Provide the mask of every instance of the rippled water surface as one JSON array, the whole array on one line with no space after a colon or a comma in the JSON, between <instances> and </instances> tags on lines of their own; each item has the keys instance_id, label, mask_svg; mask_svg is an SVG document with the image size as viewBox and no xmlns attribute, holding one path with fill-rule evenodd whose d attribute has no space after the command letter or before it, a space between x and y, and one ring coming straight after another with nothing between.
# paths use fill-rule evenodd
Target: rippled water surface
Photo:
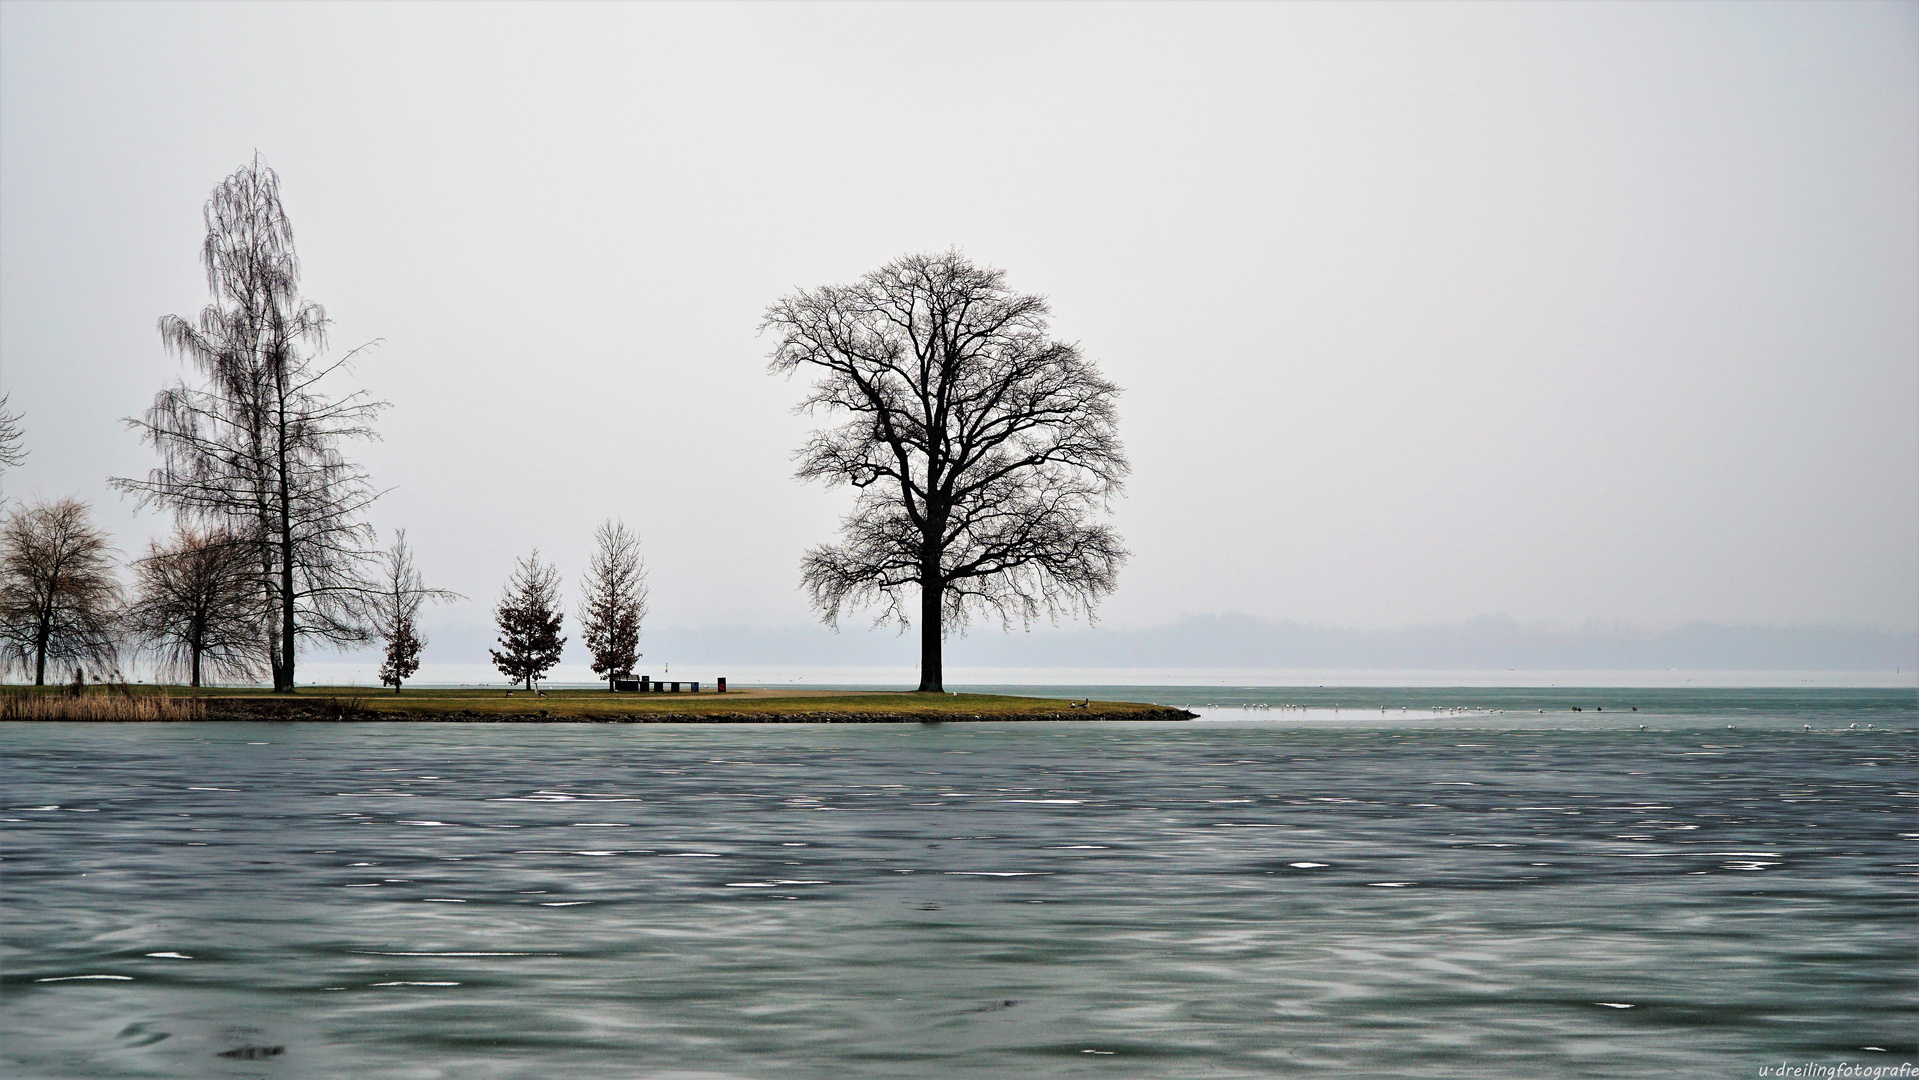
<instances>
[{"instance_id":1,"label":"rippled water surface","mask_svg":"<svg viewBox=\"0 0 1919 1080\"><path fill-rule=\"evenodd\" d=\"M2 1070L8 1077L759 1077L1750 1076L1779 1061L1893 1065L1914 1059L1919 858L1912 692L1665 693L1568 714L1566 700L1377 690L1366 702L1311 699L1304 710L1212 710L1198 723L713 726L366 724L0 725ZM1287 704L1297 691L1210 692L1216 704Z\"/></svg>"}]
</instances>

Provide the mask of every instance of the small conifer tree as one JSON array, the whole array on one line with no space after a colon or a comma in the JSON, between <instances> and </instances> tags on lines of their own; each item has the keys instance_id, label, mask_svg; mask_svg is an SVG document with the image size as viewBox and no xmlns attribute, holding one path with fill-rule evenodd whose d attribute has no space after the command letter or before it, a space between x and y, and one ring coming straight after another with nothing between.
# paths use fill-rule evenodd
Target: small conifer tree
<instances>
[{"instance_id":1,"label":"small conifer tree","mask_svg":"<svg viewBox=\"0 0 1919 1080\"><path fill-rule=\"evenodd\" d=\"M445 602L464 598L449 590L426 587L416 566L404 530L398 530L393 546L386 552L381 584L370 605L375 632L386 642L386 656L380 672L381 682L400 693L403 682L418 670L425 641L417 627L417 616L423 601Z\"/></svg>"},{"instance_id":2,"label":"small conifer tree","mask_svg":"<svg viewBox=\"0 0 1919 1080\"><path fill-rule=\"evenodd\" d=\"M559 574L553 566L541 564L536 548L529 557L519 560L495 613L501 649L489 651L496 668L511 681L522 683L529 691L559 661L567 639L559 635L564 615L559 606Z\"/></svg>"},{"instance_id":3,"label":"small conifer tree","mask_svg":"<svg viewBox=\"0 0 1919 1080\"><path fill-rule=\"evenodd\" d=\"M638 648L642 622L648 610L646 572L640 556L639 539L620 522L608 521L595 532L596 551L589 564L583 584L584 595L580 615L583 640L593 658L592 670L608 680L610 690L615 677L629 676L640 654Z\"/></svg>"},{"instance_id":4,"label":"small conifer tree","mask_svg":"<svg viewBox=\"0 0 1919 1080\"><path fill-rule=\"evenodd\" d=\"M400 692L404 680L411 677L419 668L419 658L424 643L418 636L413 616L408 613L393 630L392 635L388 640L385 660L380 671L381 683L394 688L396 694Z\"/></svg>"}]
</instances>

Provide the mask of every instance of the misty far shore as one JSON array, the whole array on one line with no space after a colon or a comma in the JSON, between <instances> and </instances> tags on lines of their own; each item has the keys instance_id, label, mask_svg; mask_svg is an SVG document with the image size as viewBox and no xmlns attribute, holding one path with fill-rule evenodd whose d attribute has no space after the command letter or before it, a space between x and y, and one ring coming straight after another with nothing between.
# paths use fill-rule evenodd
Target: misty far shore
<instances>
[{"instance_id":1,"label":"misty far shore","mask_svg":"<svg viewBox=\"0 0 1919 1080\"><path fill-rule=\"evenodd\" d=\"M1138 629L1036 627L1031 633L980 626L948 642L949 663L956 668L1374 670L1493 670L1912 671L1919 666L1919 633L1823 626L1752 627L1696 622L1656 633L1617 623L1590 622L1572 627L1525 623L1498 614L1455 623L1388 629L1344 628L1230 613L1187 617L1168 625ZM777 666L882 667L910 664L915 641L885 629L804 627L765 628L712 626L649 630L642 670L661 658L686 670ZM483 661L489 628L444 625L430 628L429 665Z\"/></svg>"}]
</instances>

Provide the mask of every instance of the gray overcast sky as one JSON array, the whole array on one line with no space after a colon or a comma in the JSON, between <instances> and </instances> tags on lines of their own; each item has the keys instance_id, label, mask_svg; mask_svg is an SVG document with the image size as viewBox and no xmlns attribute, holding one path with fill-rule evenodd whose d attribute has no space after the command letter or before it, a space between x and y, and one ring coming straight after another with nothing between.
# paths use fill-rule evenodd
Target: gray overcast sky
<instances>
[{"instance_id":1,"label":"gray overcast sky","mask_svg":"<svg viewBox=\"0 0 1919 1080\"><path fill-rule=\"evenodd\" d=\"M160 347L155 320L207 302L198 256L207 193L257 150L280 173L311 296L333 315L335 351L381 337L350 380L393 403L380 442L356 452L386 486L375 524L408 529L431 581L470 595L461 618L483 623L515 556L538 544L574 583L597 522L618 515L644 534L656 626L806 625L799 554L831 535L845 498L790 479L799 386L764 374L763 308L792 288L847 281L899 254L957 246L1054 302L1056 327L1125 388L1121 428L1137 471L1115 518L1135 555L1103 620L1135 628L1211 611L1377 627L1505 611L1522 620L1837 624L1905 631L1919 623L1919 8L1912 4L1470 5L48 5L0 6L0 381L24 415L32 458L5 478L7 497L86 497L128 553L166 525L109 492L105 477L142 473L153 458L120 424L181 369Z\"/></svg>"}]
</instances>

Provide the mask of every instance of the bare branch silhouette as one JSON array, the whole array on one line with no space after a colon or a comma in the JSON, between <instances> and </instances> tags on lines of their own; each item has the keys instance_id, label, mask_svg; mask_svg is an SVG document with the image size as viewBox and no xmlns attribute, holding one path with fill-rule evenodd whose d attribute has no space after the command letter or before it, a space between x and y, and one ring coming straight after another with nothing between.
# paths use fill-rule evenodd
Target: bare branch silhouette
<instances>
[{"instance_id":1,"label":"bare branch silhouette","mask_svg":"<svg viewBox=\"0 0 1919 1080\"><path fill-rule=\"evenodd\" d=\"M7 469L14 468L24 463L28 453L24 446L24 431L21 414L9 411L8 405L10 394L0 394L0 475Z\"/></svg>"}]
</instances>

